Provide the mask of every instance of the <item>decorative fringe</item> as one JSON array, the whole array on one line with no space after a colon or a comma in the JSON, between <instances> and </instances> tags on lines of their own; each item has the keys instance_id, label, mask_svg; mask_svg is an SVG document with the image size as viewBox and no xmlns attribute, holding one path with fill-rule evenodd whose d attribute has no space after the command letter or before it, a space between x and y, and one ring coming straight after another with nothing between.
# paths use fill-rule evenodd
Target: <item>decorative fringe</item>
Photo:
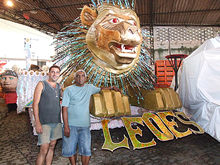
<instances>
[{"instance_id":1,"label":"decorative fringe","mask_svg":"<svg viewBox=\"0 0 220 165\"><path fill-rule=\"evenodd\" d=\"M113 6L117 5L121 8L123 9L124 8L129 8L133 10L135 9L135 0L132 0L131 2L131 6L129 0L97 0L97 2L96 4L94 0L91 0L92 3L95 8L97 8L99 6L103 5L105 3L115 5Z\"/></svg>"},{"instance_id":2,"label":"decorative fringe","mask_svg":"<svg viewBox=\"0 0 220 165\"><path fill-rule=\"evenodd\" d=\"M110 72L105 71L105 69L98 66L92 61L93 57L91 53L87 47L86 40L85 36L88 29L89 28L81 24L79 17L78 17L72 23L65 27L55 36L56 40L54 43L56 46L57 55L53 58L54 64L59 63L61 64L63 80L61 81L62 85L71 74L74 70L81 69L85 70L88 76L88 83L91 83L99 87L104 86L106 87L111 86L115 86L121 89L123 94L128 94L128 87L131 87L131 89L137 98L138 100L143 99L140 88L149 89L153 89L156 81L156 76L151 72L153 72L150 65L153 61L148 50L147 44L145 40L149 39L151 37L149 32L145 29L142 30L143 41L139 57L139 61L128 72L117 75ZM134 9L135 5L135 1L133 0L129 4L129 0L98 0L97 3L93 0L91 0L92 4L95 8L106 3L110 4L117 5L121 8L129 8Z\"/></svg>"}]
</instances>

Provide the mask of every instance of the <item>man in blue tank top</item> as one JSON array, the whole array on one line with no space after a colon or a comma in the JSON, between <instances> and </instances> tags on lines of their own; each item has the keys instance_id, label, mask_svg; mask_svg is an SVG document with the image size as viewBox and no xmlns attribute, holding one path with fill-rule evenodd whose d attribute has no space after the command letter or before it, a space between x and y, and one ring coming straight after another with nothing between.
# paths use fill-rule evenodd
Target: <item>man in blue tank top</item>
<instances>
[{"instance_id":1,"label":"man in blue tank top","mask_svg":"<svg viewBox=\"0 0 220 165\"><path fill-rule=\"evenodd\" d=\"M98 93L101 89L90 84L86 84L86 74L84 70L78 70L75 74L75 85L70 86L66 88L63 95L62 106L62 112L64 124L63 129L63 139L62 154L64 157L68 157L72 165L76 164L77 155L76 150L77 152L77 144L78 146L78 151L81 156L82 165L88 165L91 155L91 142L90 123L90 119L89 104L91 95ZM114 86L112 89L118 90ZM104 89L111 89L108 87Z\"/></svg>"},{"instance_id":2,"label":"man in blue tank top","mask_svg":"<svg viewBox=\"0 0 220 165\"><path fill-rule=\"evenodd\" d=\"M37 165L43 165L45 161L47 165L52 164L54 149L57 139L62 138L62 132L61 117L60 115L61 111L60 100L61 94L61 90L60 86L57 82L58 79L60 75L60 67L54 65L50 67L49 72L49 76L48 80L40 82L36 86L34 94L33 107L34 114L36 127L36 131L38 134L38 145L40 145L40 151L37 157L36 164Z\"/></svg>"}]
</instances>

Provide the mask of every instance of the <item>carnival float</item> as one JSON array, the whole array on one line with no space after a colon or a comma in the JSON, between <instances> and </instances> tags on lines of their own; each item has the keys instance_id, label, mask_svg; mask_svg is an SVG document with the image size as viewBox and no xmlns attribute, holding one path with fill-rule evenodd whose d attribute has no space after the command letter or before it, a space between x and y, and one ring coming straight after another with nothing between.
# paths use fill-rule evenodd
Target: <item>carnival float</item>
<instances>
[{"instance_id":1,"label":"carnival float","mask_svg":"<svg viewBox=\"0 0 220 165\"><path fill-rule=\"evenodd\" d=\"M105 140L102 149L113 151L117 148L123 147L129 148L128 141L128 137L125 136L123 140L119 143L112 142L109 130L109 128L116 128L125 127L134 149L138 149L156 145L154 138L149 142L139 142L136 135L142 136L142 131L139 127L133 128L131 124L146 125L159 141L165 141L183 137L192 134L199 134L204 133L203 129L194 122L189 120L183 112L172 111L182 107L178 94L172 88L154 88L156 77L153 73L152 65L153 61L146 41L151 37L149 31L141 28L139 19L135 12L135 1L121 0L100 0L96 2L92 0L90 6L84 6L79 17L70 24L61 30L56 36L55 46L57 54L53 60L55 64L60 66L62 71L61 74L60 83L66 87L74 83L73 75L76 70L81 69L86 70L88 83L92 84L99 87L106 87L115 86L121 90L121 92L109 90L103 90L98 94L93 95L90 101L91 121L91 130L96 130L103 129ZM22 72L19 77L17 90L18 94L18 111L23 112L25 107L31 107L34 88L39 81L47 78L46 73L38 72ZM180 123L190 126L181 131L178 129L177 119L179 124ZM33 115L31 110L29 110L33 127L34 127Z\"/></svg>"}]
</instances>

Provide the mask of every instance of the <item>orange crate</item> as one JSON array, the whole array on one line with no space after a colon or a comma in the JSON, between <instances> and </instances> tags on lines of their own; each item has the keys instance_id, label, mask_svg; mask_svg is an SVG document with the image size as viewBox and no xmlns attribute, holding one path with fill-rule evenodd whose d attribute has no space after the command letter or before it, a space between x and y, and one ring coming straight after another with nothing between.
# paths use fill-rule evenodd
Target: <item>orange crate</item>
<instances>
[{"instance_id":1,"label":"orange crate","mask_svg":"<svg viewBox=\"0 0 220 165\"><path fill-rule=\"evenodd\" d=\"M157 60L155 63L155 75L156 75L158 79L157 78L157 82L156 86L158 87L159 86L167 86L169 87L172 81L173 77L175 74L175 73L172 66L171 66L169 61L167 60ZM180 60L177 60L177 65L179 65Z\"/></svg>"}]
</instances>

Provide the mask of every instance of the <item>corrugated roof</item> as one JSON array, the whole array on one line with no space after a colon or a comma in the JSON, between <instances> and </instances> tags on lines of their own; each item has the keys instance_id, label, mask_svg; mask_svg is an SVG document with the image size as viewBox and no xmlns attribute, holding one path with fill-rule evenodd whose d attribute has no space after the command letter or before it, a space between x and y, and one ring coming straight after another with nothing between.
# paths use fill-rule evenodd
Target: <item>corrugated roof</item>
<instances>
[{"instance_id":1,"label":"corrugated roof","mask_svg":"<svg viewBox=\"0 0 220 165\"><path fill-rule=\"evenodd\" d=\"M142 26L215 26L220 27L220 0L136 0L136 12L139 17ZM43 31L55 33L60 30L80 15L80 9L85 5L91 4L91 0L49 0L45 1L41 0L15 0L13 8L9 8L4 5L4 1L0 1L0 18L6 19L33 27Z\"/></svg>"}]
</instances>

